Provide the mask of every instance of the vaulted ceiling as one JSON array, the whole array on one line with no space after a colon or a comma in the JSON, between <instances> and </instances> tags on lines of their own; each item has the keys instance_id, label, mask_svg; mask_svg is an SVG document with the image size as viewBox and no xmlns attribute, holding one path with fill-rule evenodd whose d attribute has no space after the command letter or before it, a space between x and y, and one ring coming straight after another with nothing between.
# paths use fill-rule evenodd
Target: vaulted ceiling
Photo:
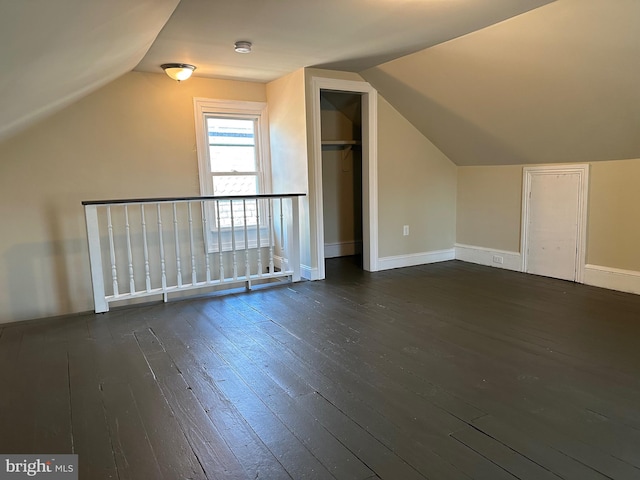
<instances>
[{"instance_id":1,"label":"vaulted ceiling","mask_svg":"<svg viewBox=\"0 0 640 480\"><path fill-rule=\"evenodd\" d=\"M333 0L311 1L289 0L236 0L232 1L182 0L147 54L136 69L156 73L162 63L179 61L198 65L197 75L255 81L271 81L302 67L311 66L356 72L480 29L548 3L553 0ZM234 52L233 45L236 40L252 41L254 48L252 55L240 55Z\"/></svg>"},{"instance_id":2,"label":"vaulted ceiling","mask_svg":"<svg viewBox=\"0 0 640 480\"><path fill-rule=\"evenodd\" d=\"M161 62L195 63L197 76L267 82L307 65L359 73L458 165L555 162L640 158L640 137L636 133L640 118L640 40L640 2L633 0L325 0L316 3L297 0L121 0L32 0L26 1L0 0L0 59L4 61L0 82L0 141L132 70L160 72ZM247 56L232 51L235 40L252 40L255 51Z\"/></svg>"},{"instance_id":3,"label":"vaulted ceiling","mask_svg":"<svg viewBox=\"0 0 640 480\"><path fill-rule=\"evenodd\" d=\"M360 74L452 160L459 165L481 165L580 162L640 158L640 0L559 0L544 7L466 36L366 70Z\"/></svg>"},{"instance_id":4,"label":"vaulted ceiling","mask_svg":"<svg viewBox=\"0 0 640 480\"><path fill-rule=\"evenodd\" d=\"M55 0L0 0L0 141L99 88L134 68L147 51L173 12L180 0Z\"/></svg>"}]
</instances>

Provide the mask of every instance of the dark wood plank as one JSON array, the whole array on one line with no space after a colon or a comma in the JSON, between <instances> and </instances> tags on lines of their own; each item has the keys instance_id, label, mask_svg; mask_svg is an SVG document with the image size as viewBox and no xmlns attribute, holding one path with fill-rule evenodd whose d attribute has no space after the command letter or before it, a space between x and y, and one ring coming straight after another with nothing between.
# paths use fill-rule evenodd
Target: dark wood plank
<instances>
[{"instance_id":1,"label":"dark wood plank","mask_svg":"<svg viewBox=\"0 0 640 480\"><path fill-rule=\"evenodd\" d=\"M520 479L543 480L557 480L561 477L544 468L510 448L474 428L468 428L454 433L451 436L465 445L475 451L515 477Z\"/></svg>"},{"instance_id":2,"label":"dark wood plank","mask_svg":"<svg viewBox=\"0 0 640 480\"><path fill-rule=\"evenodd\" d=\"M218 430L207 415L202 405L198 400L162 344L160 340L150 328L149 329L135 332L136 341L142 350L168 405L188 443L205 473L208 478L242 479L249 476L231 451Z\"/></svg>"},{"instance_id":3,"label":"dark wood plank","mask_svg":"<svg viewBox=\"0 0 640 480\"><path fill-rule=\"evenodd\" d=\"M102 385L98 376L96 366L95 344L88 340L82 341L77 339L69 345L69 379L71 394L72 425L74 442L74 452L83 460L79 462L79 478L118 478L116 459L113 450L112 439L103 399Z\"/></svg>"},{"instance_id":4,"label":"dark wood plank","mask_svg":"<svg viewBox=\"0 0 640 480\"><path fill-rule=\"evenodd\" d=\"M364 463L377 472L384 472L386 476L395 473L400 479L425 478L359 425L314 390L312 385L320 387L328 378L319 381L317 373L311 368L307 368L300 362L274 346L255 326L255 322L264 322L264 317L253 315L254 310L244 310L254 320L249 320L243 315L238 315L238 311L232 305L220 302L215 310L218 314L209 317L210 320L224 330L226 336L254 360L261 365L266 373L303 408L346 446L351 451L357 453ZM229 326L228 320L221 314L222 310L233 318L233 327Z\"/></svg>"},{"instance_id":5,"label":"dark wood plank","mask_svg":"<svg viewBox=\"0 0 640 480\"><path fill-rule=\"evenodd\" d=\"M540 441L526 429L519 430L490 415L474 420L473 424L476 428L514 450L539 464L544 465L550 470L563 478L577 478L585 480L602 480L608 477L582 463L574 460L556 449L548 445L544 440Z\"/></svg>"},{"instance_id":6,"label":"dark wood plank","mask_svg":"<svg viewBox=\"0 0 640 480\"><path fill-rule=\"evenodd\" d=\"M202 361L211 353L203 339L195 335L189 322L175 321L171 318L156 324L154 328L163 333L164 346L204 409L211 421L224 437L225 441L249 474L248 478L260 478L287 479L291 478L275 455L269 450L236 407L219 388Z\"/></svg>"},{"instance_id":7,"label":"dark wood plank","mask_svg":"<svg viewBox=\"0 0 640 480\"><path fill-rule=\"evenodd\" d=\"M396 438L405 438L397 433L405 430L413 432L412 438L402 442L402 448L406 449L407 461L425 475L441 478L462 478L463 473L482 472L494 478L508 478L506 474L475 452L461 447L448 437L449 433L464 426L457 418L433 407L430 403L397 390L391 387L398 386L389 379L378 383L381 374L373 370L362 358L356 363L337 346L340 341L339 337L332 337L325 332L317 330L312 326L316 319L312 314L310 323L303 325L295 321L285 327L295 329L291 337L298 338L309 328L311 335L306 335L314 345L313 350L308 350L308 345L301 345L302 351L296 354L300 359L313 355L315 366L322 365L331 365L333 369L327 376L339 379L340 383L349 385L378 418L367 423L381 425L381 419L385 420L391 432L381 435ZM299 308L279 308L277 314L279 326L283 327L283 319L291 315L287 312L301 312ZM264 314L268 314L279 303L279 299L267 305L261 303L257 308ZM372 380L366 381L361 378L367 374L363 367L368 367ZM367 359L376 356L375 352L369 352ZM265 327L273 328L267 323ZM365 346L361 351L367 352ZM390 388L384 388L389 383Z\"/></svg>"},{"instance_id":8,"label":"dark wood plank","mask_svg":"<svg viewBox=\"0 0 640 480\"><path fill-rule=\"evenodd\" d=\"M344 478L362 479L370 477L373 472L347 449L307 412L299 408L292 397L313 391L307 384L306 388L298 378L281 376L275 379L271 376L271 372L263 367L264 363L258 362L256 358L248 355L243 348L237 346L232 341L218 343L215 352L224 357L231 368L255 393L268 398L267 408L303 443L334 477L339 479ZM208 337L214 329L229 338L225 333L235 328L218 329L206 322L199 322L199 332ZM294 387L290 388L291 383Z\"/></svg>"},{"instance_id":9,"label":"dark wood plank","mask_svg":"<svg viewBox=\"0 0 640 480\"><path fill-rule=\"evenodd\" d=\"M117 478L133 480L143 478L165 478L160 467L160 461L151 444L145 424L141 417L140 410L145 405L139 406L128 383L108 383L101 386L102 400L109 427L111 447L117 466ZM79 457L79 462L83 463L83 459Z\"/></svg>"},{"instance_id":10,"label":"dark wood plank","mask_svg":"<svg viewBox=\"0 0 640 480\"><path fill-rule=\"evenodd\" d=\"M251 292L118 309L103 315L76 315L0 327L0 451L7 453L79 453L81 478L175 478L294 479L302 478L405 479L525 478L640 479L640 348L640 296L632 295L454 261L374 273L363 272L344 258L327 262L327 281L283 285Z\"/></svg>"},{"instance_id":11,"label":"dark wood plank","mask_svg":"<svg viewBox=\"0 0 640 480\"><path fill-rule=\"evenodd\" d=\"M10 386L3 394L0 402L3 431L2 439L3 451L10 453L73 453L73 435L71 423L70 395L66 346L65 342L48 342L45 334L49 327L46 322L33 322L6 329L3 340L8 346L2 377L3 381Z\"/></svg>"}]
</instances>

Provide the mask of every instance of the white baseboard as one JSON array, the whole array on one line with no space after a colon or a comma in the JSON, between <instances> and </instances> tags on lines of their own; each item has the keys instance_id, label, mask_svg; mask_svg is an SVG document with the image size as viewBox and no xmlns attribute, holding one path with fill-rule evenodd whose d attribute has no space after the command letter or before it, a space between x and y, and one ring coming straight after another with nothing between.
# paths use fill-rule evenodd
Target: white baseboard
<instances>
[{"instance_id":1,"label":"white baseboard","mask_svg":"<svg viewBox=\"0 0 640 480\"><path fill-rule=\"evenodd\" d=\"M490 249L483 247L461 244L455 244L455 259L463 261L488 266L516 271L522 271L522 258L521 254L517 252L494 249Z\"/></svg>"},{"instance_id":2,"label":"white baseboard","mask_svg":"<svg viewBox=\"0 0 640 480\"><path fill-rule=\"evenodd\" d=\"M308 280L318 280L318 268L312 268L308 265L300 264L300 270L301 278ZM283 268L283 261L282 256L274 255L274 265L278 268Z\"/></svg>"},{"instance_id":3,"label":"white baseboard","mask_svg":"<svg viewBox=\"0 0 640 480\"><path fill-rule=\"evenodd\" d=\"M329 243L325 243L324 248L324 253L325 259L346 256L354 255L362 252L362 242L354 241L349 242Z\"/></svg>"},{"instance_id":4,"label":"white baseboard","mask_svg":"<svg viewBox=\"0 0 640 480\"><path fill-rule=\"evenodd\" d=\"M455 253L454 249L445 249L447 250L442 250L412 254L384 257L378 258L378 271L426 264L440 262L455 259Z\"/></svg>"},{"instance_id":5,"label":"white baseboard","mask_svg":"<svg viewBox=\"0 0 640 480\"><path fill-rule=\"evenodd\" d=\"M317 268L313 268L307 265L301 264L301 277L307 280L309 280L313 281L318 280L319 276L318 275L318 270Z\"/></svg>"},{"instance_id":6,"label":"white baseboard","mask_svg":"<svg viewBox=\"0 0 640 480\"><path fill-rule=\"evenodd\" d=\"M584 274L584 283L588 285L637 294L640 294L640 272L596 265L592 265L586 264Z\"/></svg>"}]
</instances>

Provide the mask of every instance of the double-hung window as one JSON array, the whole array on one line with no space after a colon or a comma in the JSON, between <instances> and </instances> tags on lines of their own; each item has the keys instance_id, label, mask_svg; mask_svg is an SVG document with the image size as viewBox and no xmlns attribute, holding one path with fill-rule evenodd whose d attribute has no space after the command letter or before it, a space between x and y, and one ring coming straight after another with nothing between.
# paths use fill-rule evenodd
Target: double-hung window
<instances>
[{"instance_id":1,"label":"double-hung window","mask_svg":"<svg viewBox=\"0 0 640 480\"><path fill-rule=\"evenodd\" d=\"M198 98L194 99L201 196L241 196L254 195L268 192L270 187L270 170L268 136L268 122L266 104L261 102L226 101ZM236 200L216 202L215 212L212 208L207 213L212 230L228 230L246 225L254 229L260 217L265 218L261 202Z\"/></svg>"}]
</instances>

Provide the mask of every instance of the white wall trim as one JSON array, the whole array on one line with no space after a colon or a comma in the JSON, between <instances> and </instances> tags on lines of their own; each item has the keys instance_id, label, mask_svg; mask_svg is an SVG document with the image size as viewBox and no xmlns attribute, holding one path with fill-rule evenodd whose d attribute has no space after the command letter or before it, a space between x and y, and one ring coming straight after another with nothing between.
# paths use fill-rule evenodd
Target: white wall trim
<instances>
[{"instance_id":1,"label":"white wall trim","mask_svg":"<svg viewBox=\"0 0 640 480\"><path fill-rule=\"evenodd\" d=\"M207 139L206 115L254 116L258 118L258 124L256 144L261 160L260 169L262 173L259 178L261 193L270 192L272 187L269 133L268 103L264 102L213 99L199 97L193 97L196 137L196 146L199 170L200 195L213 195L213 187L210 174L205 176L205 172L211 172L209 153L209 147Z\"/></svg>"},{"instance_id":2,"label":"white wall trim","mask_svg":"<svg viewBox=\"0 0 640 480\"><path fill-rule=\"evenodd\" d=\"M516 271L522 271L522 255L518 252L509 251L456 243L455 246L455 258L462 261L499 268ZM499 259L494 259L494 257L499 257L503 262L499 264Z\"/></svg>"},{"instance_id":3,"label":"white wall trim","mask_svg":"<svg viewBox=\"0 0 640 480\"><path fill-rule=\"evenodd\" d=\"M318 280L318 270L307 265L301 264L300 267L300 272L301 278L308 280ZM283 258L278 255L274 255L274 266L281 269L283 268Z\"/></svg>"},{"instance_id":4,"label":"white wall trim","mask_svg":"<svg viewBox=\"0 0 640 480\"><path fill-rule=\"evenodd\" d=\"M588 285L637 294L640 294L640 271L626 270L596 265L587 264L585 268L584 283Z\"/></svg>"},{"instance_id":5,"label":"white wall trim","mask_svg":"<svg viewBox=\"0 0 640 480\"><path fill-rule=\"evenodd\" d=\"M316 268L311 268L311 267L307 265L301 264L301 277L307 280L314 281L319 279L318 273L318 269Z\"/></svg>"},{"instance_id":6,"label":"white wall trim","mask_svg":"<svg viewBox=\"0 0 640 480\"><path fill-rule=\"evenodd\" d=\"M346 256L354 255L362 252L362 241L349 241L347 242L325 243L324 248L324 253L325 259Z\"/></svg>"},{"instance_id":7,"label":"white wall trim","mask_svg":"<svg viewBox=\"0 0 640 480\"><path fill-rule=\"evenodd\" d=\"M378 270L384 270L407 267L439 262L451 260L455 259L455 249L445 249L447 250L442 250L410 254L391 256L378 258Z\"/></svg>"},{"instance_id":8,"label":"white wall trim","mask_svg":"<svg viewBox=\"0 0 640 480\"><path fill-rule=\"evenodd\" d=\"M315 226L315 236L312 228L312 240L316 245L316 256L317 270L319 280L325 278L324 255L324 228L323 205L321 131L321 116L320 95L322 90L362 93L362 131L363 135L362 144L362 167L363 187L362 191L363 229L363 269L370 271L378 271L378 199L377 156L377 91L367 82L356 81L317 77L312 77L312 94L313 161L314 183L310 185L309 198L312 214L316 216L310 220Z\"/></svg>"}]
</instances>

